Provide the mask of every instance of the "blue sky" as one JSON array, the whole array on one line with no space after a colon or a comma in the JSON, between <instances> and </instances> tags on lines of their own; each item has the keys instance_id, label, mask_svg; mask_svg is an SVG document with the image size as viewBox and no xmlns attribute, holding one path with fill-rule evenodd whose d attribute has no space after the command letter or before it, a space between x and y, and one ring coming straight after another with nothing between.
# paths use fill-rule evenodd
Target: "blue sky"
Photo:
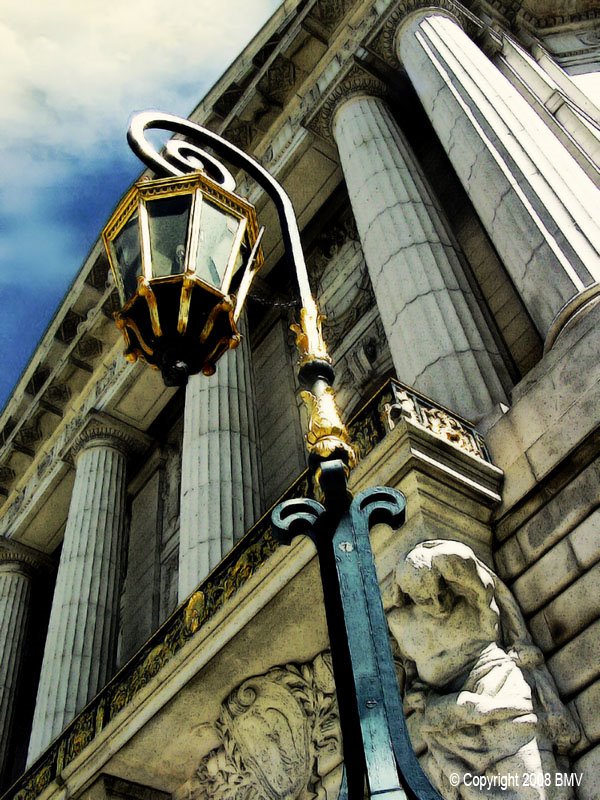
<instances>
[{"instance_id":1,"label":"blue sky","mask_svg":"<svg viewBox=\"0 0 600 800\"><path fill-rule=\"evenodd\" d=\"M131 112L152 108L186 116L279 4L279 0L180 0L170 9L163 0L32 0L4 5L0 33L0 253L0 410L4 405L70 283L76 275L117 200L143 167L127 147L125 135Z\"/></svg>"}]
</instances>

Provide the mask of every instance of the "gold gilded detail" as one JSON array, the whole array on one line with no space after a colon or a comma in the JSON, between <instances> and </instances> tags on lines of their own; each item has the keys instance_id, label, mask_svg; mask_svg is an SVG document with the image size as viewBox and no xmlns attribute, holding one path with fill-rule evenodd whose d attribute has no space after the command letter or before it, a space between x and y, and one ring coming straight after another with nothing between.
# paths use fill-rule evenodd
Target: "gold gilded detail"
<instances>
[{"instance_id":1,"label":"gold gilded detail","mask_svg":"<svg viewBox=\"0 0 600 800\"><path fill-rule=\"evenodd\" d=\"M191 597L184 611L184 628L191 636L198 630L204 619L206 607L205 594L201 591L196 591Z\"/></svg>"},{"instance_id":2,"label":"gold gilded detail","mask_svg":"<svg viewBox=\"0 0 600 800\"><path fill-rule=\"evenodd\" d=\"M153 332L156 337L162 337L162 330L160 322L156 297L150 283L145 278L138 278L138 294L146 299L149 311L152 328Z\"/></svg>"},{"instance_id":3,"label":"gold gilded detail","mask_svg":"<svg viewBox=\"0 0 600 800\"><path fill-rule=\"evenodd\" d=\"M192 289L194 285L194 280L186 273L183 278L180 299L180 306L178 318L177 331L180 334L185 334L187 327L189 315L189 311L191 299Z\"/></svg>"},{"instance_id":4,"label":"gold gilded detail","mask_svg":"<svg viewBox=\"0 0 600 800\"><path fill-rule=\"evenodd\" d=\"M300 324L294 323L289 327L296 335L296 343L299 353L299 362L300 366L317 359L331 363L331 358L328 353L327 348L322 335L322 323L325 317L319 313L315 304L312 309L304 308L300 309Z\"/></svg>"},{"instance_id":5,"label":"gold gilded detail","mask_svg":"<svg viewBox=\"0 0 600 800\"><path fill-rule=\"evenodd\" d=\"M347 461L349 468L353 468L357 462L356 453L350 442L349 433L342 420L335 398L335 392L331 386L327 386L318 397L308 390L301 391L301 395L309 414L309 424L306 439L308 452L314 454L323 459L327 458L337 451L342 450L347 454Z\"/></svg>"}]
</instances>

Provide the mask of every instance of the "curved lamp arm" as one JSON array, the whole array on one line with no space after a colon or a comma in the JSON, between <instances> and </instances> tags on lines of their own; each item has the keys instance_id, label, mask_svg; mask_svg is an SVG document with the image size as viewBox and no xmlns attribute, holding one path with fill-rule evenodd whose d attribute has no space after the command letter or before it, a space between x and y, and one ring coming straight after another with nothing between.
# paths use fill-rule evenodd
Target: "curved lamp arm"
<instances>
[{"instance_id":1,"label":"curved lamp arm","mask_svg":"<svg viewBox=\"0 0 600 800\"><path fill-rule=\"evenodd\" d=\"M309 389L301 393L309 413L309 429L306 439L308 451L317 464L333 457L341 457L351 468L356 462L356 456L335 400L331 362L321 332L321 317L311 291L296 218L290 198L274 177L257 162L240 149L213 132L186 119L154 111L146 111L135 115L130 122L127 136L131 148L148 167L162 174L178 176L201 168L212 174L218 182L232 190L235 185L234 179L219 161L195 144L207 146L234 166L242 169L261 186L274 203L277 210L286 254L293 264L298 282L302 306L299 325L293 325L300 357L300 381ZM150 128L168 131L186 136L186 141L171 140L167 143L164 156L145 138L145 131Z\"/></svg>"}]
</instances>

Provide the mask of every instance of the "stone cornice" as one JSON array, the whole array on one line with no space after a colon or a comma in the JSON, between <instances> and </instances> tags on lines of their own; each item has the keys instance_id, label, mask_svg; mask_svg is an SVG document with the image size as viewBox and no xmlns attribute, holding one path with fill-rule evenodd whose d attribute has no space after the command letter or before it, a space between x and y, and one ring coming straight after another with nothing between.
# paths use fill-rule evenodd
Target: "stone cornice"
<instances>
[{"instance_id":1,"label":"stone cornice","mask_svg":"<svg viewBox=\"0 0 600 800\"><path fill-rule=\"evenodd\" d=\"M460 3L448 0L399 0L390 10L384 18L383 23L369 42L369 48L374 52L387 64L396 69L401 66L397 53L396 42L399 26L412 13L426 9L435 10L448 14L456 20L470 37L475 38L485 26L479 19Z\"/></svg>"},{"instance_id":2,"label":"stone cornice","mask_svg":"<svg viewBox=\"0 0 600 800\"><path fill-rule=\"evenodd\" d=\"M333 122L336 110L344 103L354 97L364 95L384 98L390 96L390 91L386 83L356 60L352 60L346 68L324 92L320 103L311 113L304 123L305 127L324 139L328 140L333 138Z\"/></svg>"},{"instance_id":3,"label":"stone cornice","mask_svg":"<svg viewBox=\"0 0 600 800\"><path fill-rule=\"evenodd\" d=\"M592 35L599 36L596 29L592 27L595 20L600 19L600 8L595 0L523 0L514 14L517 25L531 32L538 34L546 34L552 32L561 32L566 28L572 30L575 25L581 31L587 28Z\"/></svg>"},{"instance_id":4,"label":"stone cornice","mask_svg":"<svg viewBox=\"0 0 600 800\"><path fill-rule=\"evenodd\" d=\"M53 563L51 559L44 554L17 541L0 536L0 573L5 565L14 565L21 571L31 574L37 571L47 571L52 567Z\"/></svg>"},{"instance_id":5,"label":"stone cornice","mask_svg":"<svg viewBox=\"0 0 600 800\"><path fill-rule=\"evenodd\" d=\"M141 453L149 447L151 439L140 431L102 412L92 411L89 415L82 430L78 433L68 447L68 455L75 459L85 449L102 445L120 450L126 455L135 455Z\"/></svg>"}]
</instances>

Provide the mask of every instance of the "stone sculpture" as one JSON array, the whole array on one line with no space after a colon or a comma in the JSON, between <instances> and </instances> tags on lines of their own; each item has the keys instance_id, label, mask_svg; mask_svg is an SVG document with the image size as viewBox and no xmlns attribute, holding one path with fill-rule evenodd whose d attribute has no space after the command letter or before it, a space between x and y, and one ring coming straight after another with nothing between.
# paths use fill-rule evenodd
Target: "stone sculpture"
<instances>
[{"instance_id":1,"label":"stone sculpture","mask_svg":"<svg viewBox=\"0 0 600 800\"><path fill-rule=\"evenodd\" d=\"M525 798L529 800L558 800L572 795L552 777L566 769L556 761L580 736L575 724L563 705L538 648L533 645L519 609L509 590L469 547L456 541L434 540L419 543L396 567L393 603L387 619L402 656L406 673L405 704L413 744L418 752L427 748L422 764L444 798Z\"/></svg>"}]
</instances>

